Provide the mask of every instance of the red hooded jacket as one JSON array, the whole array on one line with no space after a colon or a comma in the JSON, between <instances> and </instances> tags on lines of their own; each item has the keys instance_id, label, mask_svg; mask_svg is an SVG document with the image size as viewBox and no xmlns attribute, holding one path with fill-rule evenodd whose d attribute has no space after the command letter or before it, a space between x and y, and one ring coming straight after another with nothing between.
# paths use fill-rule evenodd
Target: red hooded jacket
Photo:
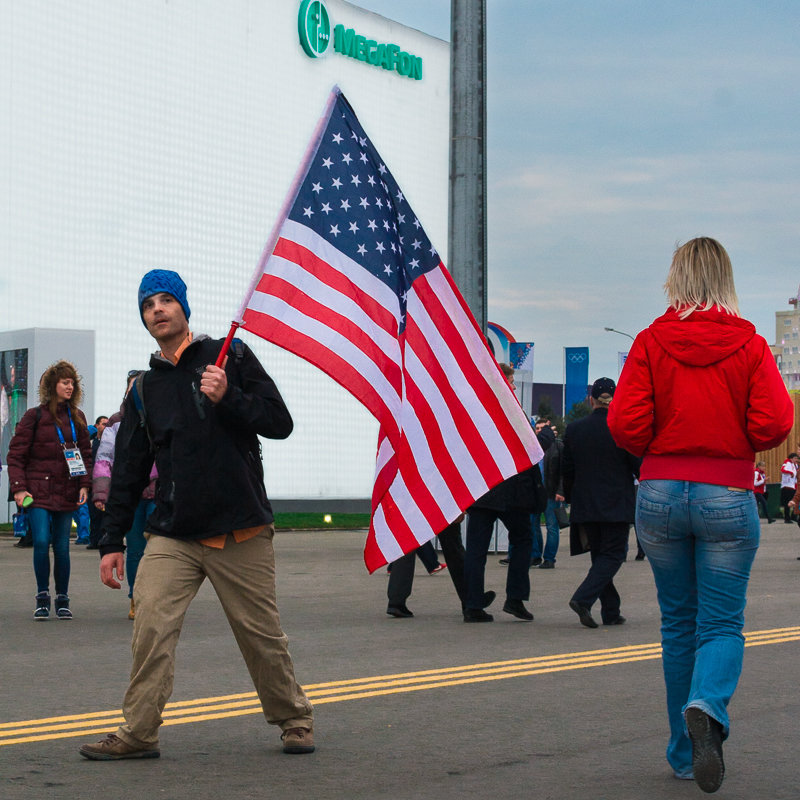
<instances>
[{"instance_id":1,"label":"red hooded jacket","mask_svg":"<svg viewBox=\"0 0 800 800\"><path fill-rule=\"evenodd\" d=\"M705 311L695 311L683 321L672 307L637 336L628 356L609 410L608 424L616 444L643 459L640 480L684 480L752 490L754 453L780 445L793 425L794 408L768 346L750 322L715 308Z\"/></svg>"}]
</instances>

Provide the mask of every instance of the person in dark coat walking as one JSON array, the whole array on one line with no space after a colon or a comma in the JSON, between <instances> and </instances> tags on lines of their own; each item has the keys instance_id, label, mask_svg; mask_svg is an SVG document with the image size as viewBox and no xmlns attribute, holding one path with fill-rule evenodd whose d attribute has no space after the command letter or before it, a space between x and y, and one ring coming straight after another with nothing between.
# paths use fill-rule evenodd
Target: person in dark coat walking
<instances>
[{"instance_id":1,"label":"person in dark coat walking","mask_svg":"<svg viewBox=\"0 0 800 800\"><path fill-rule=\"evenodd\" d=\"M496 519L500 519L508 529L509 545L509 557L506 587L506 599L502 611L525 621L533 621L533 614L523 605L530 597L530 580L529 573L532 543L531 513L538 515L546 508L546 495L538 463L532 467L505 480L478 499L468 510L464 579L466 590L464 613L464 622L492 622L494 617L483 609L488 605L484 584L486 560ZM546 427L539 436L539 442L544 452L552 443L555 436ZM509 382L514 387L514 370L509 364L499 364Z\"/></svg>"},{"instance_id":2,"label":"person in dark coat walking","mask_svg":"<svg viewBox=\"0 0 800 800\"><path fill-rule=\"evenodd\" d=\"M608 409L617 385L612 379L603 377L595 381L592 387L590 401L593 410L589 416L570 424L565 431L562 467L565 499L571 504L570 521L570 540L571 556L590 551L592 564L587 576L574 593L569 605L585 627L594 628L599 627L591 613L591 607L599 598L603 625L623 624L625 619L620 612L621 601L613 580L626 557L630 525L635 519L634 477L638 477L640 460L615 444L607 425Z\"/></svg>"}]
</instances>

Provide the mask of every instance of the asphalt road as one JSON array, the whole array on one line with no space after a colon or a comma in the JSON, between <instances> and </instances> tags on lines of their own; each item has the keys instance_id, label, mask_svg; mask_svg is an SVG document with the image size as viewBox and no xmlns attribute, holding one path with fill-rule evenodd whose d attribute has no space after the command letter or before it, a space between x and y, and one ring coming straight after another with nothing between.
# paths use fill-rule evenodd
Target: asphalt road
<instances>
[{"instance_id":1,"label":"asphalt road","mask_svg":"<svg viewBox=\"0 0 800 800\"><path fill-rule=\"evenodd\" d=\"M663 756L667 732L659 651L658 609L648 563L628 561L618 577L627 625L593 630L581 627L566 602L588 567L588 557L568 558L565 539L555 571L532 570L534 623L521 622L501 612L496 601L493 624L465 625L446 571L430 577L419 568L410 605L416 618L401 621L386 616L385 572L367 575L361 557L364 532L278 533L279 604L298 675L316 706L316 754L286 757L280 750L279 731L264 723L246 671L212 589L205 584L189 611L178 651L175 688L161 737L161 759L110 763L90 762L78 756L77 746L115 728L130 665L127 597L98 583L96 552L73 546L71 591L74 621L32 620L34 587L30 550L15 549L10 538L0 539L0 800L131 798L234 800L239 798L458 799L472 798L618 800L702 797L695 784L674 780ZM798 657L800 653L800 531L780 522L763 528L763 540L752 578L746 625L748 640L743 677L732 705L732 735L725 748L727 775L718 798L798 798ZM487 586L502 594L505 570L492 556L487 569Z\"/></svg>"}]
</instances>

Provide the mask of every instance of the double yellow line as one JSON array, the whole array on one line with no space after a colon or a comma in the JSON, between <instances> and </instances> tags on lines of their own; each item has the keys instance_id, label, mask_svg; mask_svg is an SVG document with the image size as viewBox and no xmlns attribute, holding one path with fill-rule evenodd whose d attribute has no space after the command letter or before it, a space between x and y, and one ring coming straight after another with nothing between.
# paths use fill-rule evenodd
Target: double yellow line
<instances>
[{"instance_id":1,"label":"double yellow line","mask_svg":"<svg viewBox=\"0 0 800 800\"><path fill-rule=\"evenodd\" d=\"M660 644L643 644L622 647L453 667L314 684L304 688L315 705L483 682L656 659L661 657ZM112 732L124 721L120 710L98 712L5 723L0 723L0 746L93 735ZM165 725L186 724L260 713L261 709L255 692L168 703L163 714ZM800 640L800 626L746 633L746 646L768 645Z\"/></svg>"}]
</instances>

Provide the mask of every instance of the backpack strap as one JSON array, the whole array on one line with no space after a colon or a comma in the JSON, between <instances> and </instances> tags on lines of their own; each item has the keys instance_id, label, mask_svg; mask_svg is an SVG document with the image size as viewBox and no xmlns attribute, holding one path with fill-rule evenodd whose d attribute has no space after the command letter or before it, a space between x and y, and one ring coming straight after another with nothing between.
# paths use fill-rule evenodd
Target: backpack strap
<instances>
[{"instance_id":1,"label":"backpack strap","mask_svg":"<svg viewBox=\"0 0 800 800\"><path fill-rule=\"evenodd\" d=\"M231 340L229 351L231 353L236 364L240 364L243 359L245 350L244 342L240 338L235 338Z\"/></svg>"},{"instance_id":2,"label":"backpack strap","mask_svg":"<svg viewBox=\"0 0 800 800\"><path fill-rule=\"evenodd\" d=\"M140 427L144 428L148 438L151 453L155 451L155 446L147 421L144 403L144 394L143 390L144 378L145 373L141 372L135 379L131 387L131 392L134 404L140 419Z\"/></svg>"}]
</instances>

